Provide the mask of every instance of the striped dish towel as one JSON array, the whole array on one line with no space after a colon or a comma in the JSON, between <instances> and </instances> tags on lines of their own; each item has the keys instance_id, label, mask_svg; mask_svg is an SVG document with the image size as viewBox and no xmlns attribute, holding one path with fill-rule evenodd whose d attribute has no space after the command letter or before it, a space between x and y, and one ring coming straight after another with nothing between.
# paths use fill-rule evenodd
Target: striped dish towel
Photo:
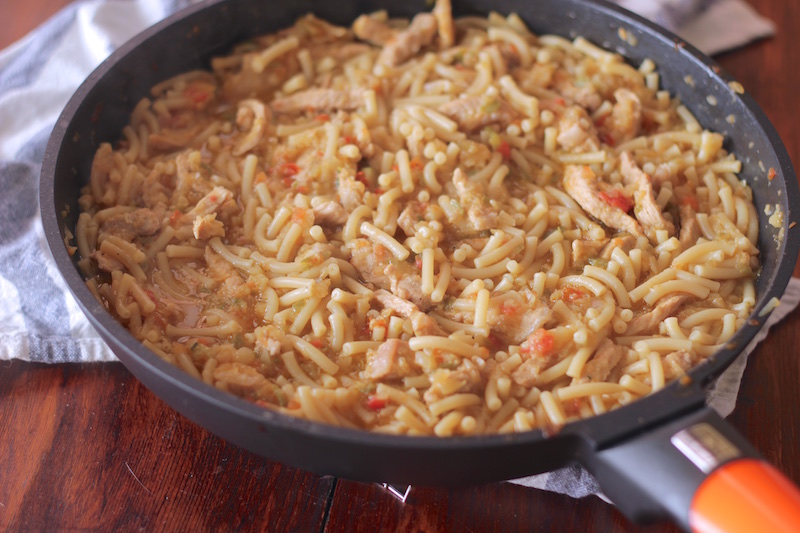
<instances>
[{"instance_id":1,"label":"striped dish towel","mask_svg":"<svg viewBox=\"0 0 800 533\"><path fill-rule=\"evenodd\" d=\"M38 179L46 143L58 116L77 87L102 60L129 38L173 12L194 2L190 0L89 0L72 3L17 43L0 52L0 192L0 262L0 360L17 359L52 363L114 361L115 357L88 323L62 281L47 250L38 212ZM623 5L665 25L707 53L712 53L772 34L773 25L756 14L741 0L617 0ZM572 468L516 481L525 485L566 493L576 497L598 492L596 484L582 469ZM746 359L742 357L718 384L712 403L718 402L723 415L732 411ZM776 320L797 305L800 283L795 281L772 319Z\"/></svg>"}]
</instances>

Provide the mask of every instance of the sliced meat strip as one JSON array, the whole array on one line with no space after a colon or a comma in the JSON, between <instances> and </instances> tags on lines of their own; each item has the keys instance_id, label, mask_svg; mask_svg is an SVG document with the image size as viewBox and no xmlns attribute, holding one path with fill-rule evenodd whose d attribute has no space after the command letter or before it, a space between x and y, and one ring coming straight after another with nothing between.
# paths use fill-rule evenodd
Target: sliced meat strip
<instances>
[{"instance_id":1,"label":"sliced meat strip","mask_svg":"<svg viewBox=\"0 0 800 533\"><path fill-rule=\"evenodd\" d=\"M557 124L558 130L556 141L564 150L572 152L580 152L595 151L599 149L600 145L597 132L591 119L587 113L583 108L576 106L572 106L565 109L561 115Z\"/></svg>"},{"instance_id":2,"label":"sliced meat strip","mask_svg":"<svg viewBox=\"0 0 800 533\"><path fill-rule=\"evenodd\" d=\"M535 385L540 374L555 363L558 357L557 352L551 352L546 354L534 353L512 372L512 380L519 385L526 387L531 387Z\"/></svg>"},{"instance_id":3,"label":"sliced meat strip","mask_svg":"<svg viewBox=\"0 0 800 533\"><path fill-rule=\"evenodd\" d=\"M553 89L566 99L577 104L582 108L591 111L593 111L602 105L603 100L593 83L586 83L579 85L575 83L575 76L564 70L557 70L553 76Z\"/></svg>"},{"instance_id":4,"label":"sliced meat strip","mask_svg":"<svg viewBox=\"0 0 800 533\"><path fill-rule=\"evenodd\" d=\"M468 96L449 101L439 106L438 110L458 123L461 130L474 131L491 124L498 124L504 128L514 121L519 116L509 103L499 96Z\"/></svg>"},{"instance_id":5,"label":"sliced meat strip","mask_svg":"<svg viewBox=\"0 0 800 533\"><path fill-rule=\"evenodd\" d=\"M424 311L431 307L430 298L422 294L421 285L421 276L419 270L411 264L404 261L397 261L389 250L379 244L373 244L365 239L356 239L348 244L351 254L350 261L364 280L379 288L384 289L403 299L410 300L420 309Z\"/></svg>"},{"instance_id":6,"label":"sliced meat strip","mask_svg":"<svg viewBox=\"0 0 800 533\"><path fill-rule=\"evenodd\" d=\"M398 363L401 358L410 357L414 355L407 342L399 339L388 339L381 344L377 350L367 352L366 359L366 367L363 374L366 378L374 380L386 378L398 377L404 374Z\"/></svg>"},{"instance_id":7,"label":"sliced meat strip","mask_svg":"<svg viewBox=\"0 0 800 533\"><path fill-rule=\"evenodd\" d=\"M321 203L313 207L314 219L315 223L327 227L335 227L342 226L347 222L348 214L340 202L330 200Z\"/></svg>"},{"instance_id":8,"label":"sliced meat strip","mask_svg":"<svg viewBox=\"0 0 800 533\"><path fill-rule=\"evenodd\" d=\"M109 233L119 237L128 242L133 241L136 237L151 236L158 232L161 228L161 219L153 210L146 208L140 208L133 211L117 214L110 217L104 221L100 228L100 233Z\"/></svg>"},{"instance_id":9,"label":"sliced meat strip","mask_svg":"<svg viewBox=\"0 0 800 533\"><path fill-rule=\"evenodd\" d=\"M216 213L205 215L198 215L195 219L193 225L193 234L197 240L207 240L216 237L221 237L225 235L225 231L224 224L220 221L216 219Z\"/></svg>"},{"instance_id":10,"label":"sliced meat strip","mask_svg":"<svg viewBox=\"0 0 800 533\"><path fill-rule=\"evenodd\" d=\"M563 182L564 189L584 210L607 226L616 229L635 235L642 235L642 230L638 222L621 209L606 202L601 198L598 178L592 170L587 166L570 165L565 168Z\"/></svg>"},{"instance_id":11,"label":"sliced meat strip","mask_svg":"<svg viewBox=\"0 0 800 533\"><path fill-rule=\"evenodd\" d=\"M341 204L346 211L352 211L364 203L364 194L366 190L364 183L357 181L353 175L345 173L341 173L336 180L337 186L337 194Z\"/></svg>"},{"instance_id":12,"label":"sliced meat strip","mask_svg":"<svg viewBox=\"0 0 800 533\"><path fill-rule=\"evenodd\" d=\"M619 362L624 352L624 348L616 344L608 339L604 339L599 346L592 357L584 366L581 380L597 382L606 380L608 376L613 369Z\"/></svg>"},{"instance_id":13,"label":"sliced meat strip","mask_svg":"<svg viewBox=\"0 0 800 533\"><path fill-rule=\"evenodd\" d=\"M398 217L397 224L407 236L413 236L416 232L415 225L424 220L425 211L423 205L418 202L411 201Z\"/></svg>"},{"instance_id":14,"label":"sliced meat strip","mask_svg":"<svg viewBox=\"0 0 800 533\"><path fill-rule=\"evenodd\" d=\"M361 15L353 22L352 29L357 38L378 46L383 46L396 36L397 31L392 28L385 23L370 15Z\"/></svg>"},{"instance_id":15,"label":"sliced meat strip","mask_svg":"<svg viewBox=\"0 0 800 533\"><path fill-rule=\"evenodd\" d=\"M227 189L221 186L215 186L210 192L200 199L193 209L187 214L194 216L208 215L219 211L222 206L227 202L233 200L233 193Z\"/></svg>"},{"instance_id":16,"label":"sliced meat strip","mask_svg":"<svg viewBox=\"0 0 800 533\"><path fill-rule=\"evenodd\" d=\"M452 180L458 194L461 207L467 214L470 223L475 231L481 231L491 229L496 229L499 225L498 212L488 204L488 198L484 190L483 184L471 181L460 168L456 168L453 174Z\"/></svg>"},{"instance_id":17,"label":"sliced meat strip","mask_svg":"<svg viewBox=\"0 0 800 533\"><path fill-rule=\"evenodd\" d=\"M437 21L433 14L421 13L414 17L407 28L396 35L386 43L378 58L378 62L392 67L401 64L418 52L421 48L431 43L436 35L438 27Z\"/></svg>"},{"instance_id":18,"label":"sliced meat strip","mask_svg":"<svg viewBox=\"0 0 800 533\"><path fill-rule=\"evenodd\" d=\"M628 327L624 334L629 335L639 335L645 333L654 332L658 331L659 324L669 317L674 316L680 309L691 297L691 295L681 294L667 297L659 301L659 302L653 310L635 317L628 323Z\"/></svg>"},{"instance_id":19,"label":"sliced meat strip","mask_svg":"<svg viewBox=\"0 0 800 533\"><path fill-rule=\"evenodd\" d=\"M675 226L665 218L660 207L656 201L650 177L638 167L629 152L623 152L620 159L621 163L621 172L625 184L634 187L633 195L635 204L634 213L649 238L653 239L656 230L666 230L671 237L675 232Z\"/></svg>"},{"instance_id":20,"label":"sliced meat strip","mask_svg":"<svg viewBox=\"0 0 800 533\"><path fill-rule=\"evenodd\" d=\"M638 96L633 92L627 89L621 88L614 91L614 97L616 101L613 106L611 113L602 124L601 129L607 136L612 147L634 138L638 135L641 128L642 114L642 107Z\"/></svg>"},{"instance_id":21,"label":"sliced meat strip","mask_svg":"<svg viewBox=\"0 0 800 533\"><path fill-rule=\"evenodd\" d=\"M412 302L399 297L383 289L380 289L374 292L374 298L386 308L395 312L399 315L411 319L413 329L416 335L425 335L446 336L448 335L438 324L435 320L423 312Z\"/></svg>"},{"instance_id":22,"label":"sliced meat strip","mask_svg":"<svg viewBox=\"0 0 800 533\"><path fill-rule=\"evenodd\" d=\"M291 95L273 100L270 105L273 112L277 113L288 114L302 112L326 112L340 110L353 110L364 104L364 89L354 89L347 91L323 88L300 91Z\"/></svg>"},{"instance_id":23,"label":"sliced meat strip","mask_svg":"<svg viewBox=\"0 0 800 533\"><path fill-rule=\"evenodd\" d=\"M684 251L695 244L700 236L700 230L695 211L691 205L687 204L683 204L679 206L680 222L681 226L679 238Z\"/></svg>"},{"instance_id":24,"label":"sliced meat strip","mask_svg":"<svg viewBox=\"0 0 800 533\"><path fill-rule=\"evenodd\" d=\"M335 47L328 43L321 44L310 46L308 49L312 59L316 61L326 57L330 57L338 63L341 63L367 52L372 49L368 44L360 43L337 44Z\"/></svg>"},{"instance_id":25,"label":"sliced meat strip","mask_svg":"<svg viewBox=\"0 0 800 533\"><path fill-rule=\"evenodd\" d=\"M665 379L670 380L684 375L687 371L693 367L694 363L692 356L688 351L683 350L679 350L665 355L663 363Z\"/></svg>"}]
</instances>

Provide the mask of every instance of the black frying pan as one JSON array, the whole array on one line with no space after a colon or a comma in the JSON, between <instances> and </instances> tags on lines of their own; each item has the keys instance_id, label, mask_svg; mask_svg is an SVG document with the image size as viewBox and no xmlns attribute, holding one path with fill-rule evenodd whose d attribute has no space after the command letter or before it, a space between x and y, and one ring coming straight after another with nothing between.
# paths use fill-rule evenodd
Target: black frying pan
<instances>
[{"instance_id":1,"label":"black frying pan","mask_svg":"<svg viewBox=\"0 0 800 533\"><path fill-rule=\"evenodd\" d=\"M800 194L788 154L763 113L747 94L737 94L729 85L730 78L710 60L666 31L607 3L584 0L506 0L500 5L490 0L454 0L454 14L485 14L489 9L517 12L535 32L583 37L626 56L634 65L649 57L656 61L664 88L680 97L705 127L725 134L727 149L736 153L743 163L742 176L752 184L757 211L762 214L766 204L778 204L785 214L782 229L774 228L763 218L759 240L763 269L757 281L758 302L751 320L724 348L684 379L627 407L594 418L568 424L555 436L538 430L520 434L439 439L372 434L291 418L259 407L199 382L147 350L92 297L64 244L65 228L75 228L79 190L88 180L92 159L100 142L117 140L134 106L154 84L183 71L207 67L211 57L224 52L236 42L290 25L298 16L312 11L322 18L347 26L360 13L386 8L395 16L408 16L430 7L419 0L364 0L265 2L257 0L214 0L189 8L150 28L120 48L94 72L71 99L57 123L47 149L42 170L40 200L45 233L61 273L94 326L126 366L144 384L181 413L216 434L251 451L308 470L358 480L430 485L478 483L521 477L580 462L595 475L606 493L629 517L642 522L669 516L684 528L701 528L703 517L718 521L731 515L716 503L730 501L733 509L748 509L748 494L735 504L730 479L748 486L777 474L763 463L749 460L758 454L714 412L704 406L704 389L731 363L766 320L759 313L770 299L781 295L792 273L800 242L789 238L788 224L798 219ZM793 516L790 526L800 530L800 492L780 476L769 487L780 489L769 505L774 507L780 497L797 499L777 513L761 513L758 524L769 530L768 519ZM778 171L774 180L767 180L765 168ZM683 80L688 74L694 80L692 87ZM732 114L736 118L734 126L725 119ZM716 97L717 105L710 105L708 96ZM723 501L714 492L721 488Z\"/></svg>"}]
</instances>

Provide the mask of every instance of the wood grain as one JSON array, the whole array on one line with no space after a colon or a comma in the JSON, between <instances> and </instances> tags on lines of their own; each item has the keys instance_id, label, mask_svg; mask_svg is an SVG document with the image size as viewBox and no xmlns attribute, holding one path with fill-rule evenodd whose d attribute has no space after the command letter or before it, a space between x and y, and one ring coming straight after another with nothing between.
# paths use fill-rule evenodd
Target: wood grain
<instances>
[{"instance_id":1,"label":"wood grain","mask_svg":"<svg viewBox=\"0 0 800 533\"><path fill-rule=\"evenodd\" d=\"M644 527L630 524L615 508L592 496L581 500L503 483L448 490L414 486L407 502L403 504L377 485L319 476L252 455L215 437L170 409L129 375L120 364L44 365L18 362L0 364L0 530L15 532L64 531L344 531L505 532L510 531L675 532L670 523ZM775 328L769 338L751 356L731 423L768 459L796 483L800 483L800 370L800 314L796 313ZM721 65L739 79L772 120L795 164L800 162L800 119L795 88L800 87L800 48L795 45L800 29L800 8L796 2L762 0L752 5L777 24L778 36L720 56ZM17 38L67 2L63 0L1 0L0 48Z\"/></svg>"},{"instance_id":2,"label":"wood grain","mask_svg":"<svg viewBox=\"0 0 800 533\"><path fill-rule=\"evenodd\" d=\"M0 0L0 49L4 48L24 36L42 22L66 5L70 4L73 0Z\"/></svg>"}]
</instances>

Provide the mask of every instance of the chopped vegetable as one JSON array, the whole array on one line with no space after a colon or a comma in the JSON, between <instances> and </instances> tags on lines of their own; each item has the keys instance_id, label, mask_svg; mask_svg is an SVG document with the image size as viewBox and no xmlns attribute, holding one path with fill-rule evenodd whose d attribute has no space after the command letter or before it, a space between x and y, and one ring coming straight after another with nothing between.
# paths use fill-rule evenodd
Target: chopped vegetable
<instances>
[{"instance_id":1,"label":"chopped vegetable","mask_svg":"<svg viewBox=\"0 0 800 533\"><path fill-rule=\"evenodd\" d=\"M367 407L372 410L379 410L385 407L388 403L386 398L377 397L373 395L368 397L367 403Z\"/></svg>"},{"instance_id":2,"label":"chopped vegetable","mask_svg":"<svg viewBox=\"0 0 800 533\"><path fill-rule=\"evenodd\" d=\"M604 202L623 211L628 212L634 205L633 201L618 190L612 190L610 191L600 191L599 196Z\"/></svg>"}]
</instances>

